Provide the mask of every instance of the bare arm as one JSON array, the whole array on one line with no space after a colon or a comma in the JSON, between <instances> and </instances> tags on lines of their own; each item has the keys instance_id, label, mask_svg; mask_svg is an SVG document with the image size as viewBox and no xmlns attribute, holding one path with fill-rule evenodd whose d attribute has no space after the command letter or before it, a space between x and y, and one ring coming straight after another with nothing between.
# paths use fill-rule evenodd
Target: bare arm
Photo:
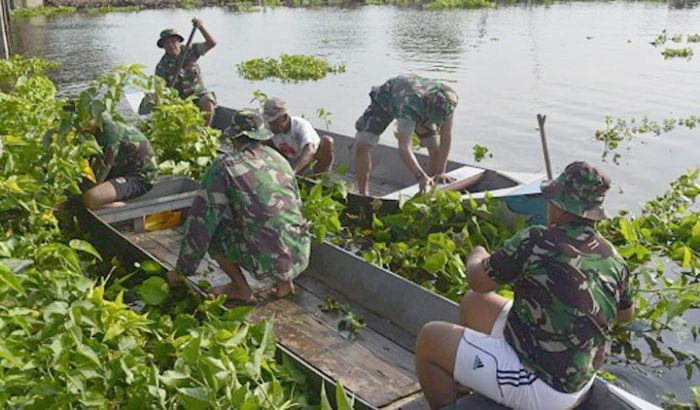
<instances>
[{"instance_id":1,"label":"bare arm","mask_svg":"<svg viewBox=\"0 0 700 410\"><path fill-rule=\"evenodd\" d=\"M217 43L208 31L203 25L202 21L195 17L192 21L194 27L198 28L201 33L205 39L204 48L205 53L216 46Z\"/></svg>"},{"instance_id":2,"label":"bare arm","mask_svg":"<svg viewBox=\"0 0 700 410\"><path fill-rule=\"evenodd\" d=\"M306 144L302 150L301 154L294 167L293 168L295 174L301 171L307 167L313 160L317 150L317 147L312 144Z\"/></svg>"},{"instance_id":3,"label":"bare arm","mask_svg":"<svg viewBox=\"0 0 700 410\"><path fill-rule=\"evenodd\" d=\"M432 180L419 164L411 148L412 138L411 134L405 134L399 133L399 150L400 156L405 165L406 165L414 176L420 172L426 176L419 180L421 187L421 193L426 192L427 188L432 184Z\"/></svg>"},{"instance_id":4,"label":"bare arm","mask_svg":"<svg viewBox=\"0 0 700 410\"><path fill-rule=\"evenodd\" d=\"M483 261L491 256L482 246L476 246L467 258L467 281L471 289L479 293L487 293L496 289L498 284L490 278L483 268Z\"/></svg>"}]
</instances>

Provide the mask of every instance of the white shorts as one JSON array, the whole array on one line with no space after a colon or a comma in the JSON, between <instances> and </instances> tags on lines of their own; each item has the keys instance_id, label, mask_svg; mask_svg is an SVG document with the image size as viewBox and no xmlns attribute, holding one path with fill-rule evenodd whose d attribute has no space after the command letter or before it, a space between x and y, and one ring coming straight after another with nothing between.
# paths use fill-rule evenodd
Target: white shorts
<instances>
[{"instance_id":1,"label":"white shorts","mask_svg":"<svg viewBox=\"0 0 700 410\"><path fill-rule=\"evenodd\" d=\"M503 334L512 302L511 300L504 306L494 324L490 336L467 328L458 347L453 378L457 382L505 406L516 409L572 409L593 385L595 376L578 392L574 393L559 392L525 369L515 351L505 339Z\"/></svg>"}]
</instances>

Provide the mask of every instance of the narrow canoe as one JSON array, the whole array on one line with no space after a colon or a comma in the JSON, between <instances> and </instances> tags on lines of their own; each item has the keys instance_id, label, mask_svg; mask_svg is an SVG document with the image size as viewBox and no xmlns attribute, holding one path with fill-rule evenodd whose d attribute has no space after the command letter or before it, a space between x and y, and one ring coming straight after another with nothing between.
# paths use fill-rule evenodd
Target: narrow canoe
<instances>
[{"instance_id":1,"label":"narrow canoe","mask_svg":"<svg viewBox=\"0 0 700 410\"><path fill-rule=\"evenodd\" d=\"M430 320L458 322L458 305L386 270L377 267L329 243L313 245L309 268L296 280L298 292L291 298L261 301L258 305L252 319L274 318L279 350L302 368L318 390L321 384L339 380L355 395L357 408L384 409L427 409L427 404L421 394L414 368L415 338L421 327ZM144 196L132 201L125 207L86 212L81 219L86 230L93 232L97 245L108 255L120 255L130 260L155 260L169 270L175 262L183 232L182 225L158 231L145 231L144 217L157 212L179 210L185 215L200 186L194 181L179 177L164 177ZM654 405L597 378L590 397L581 407L588 409L659 409ZM327 297L348 305L353 312L365 319L367 326L352 335L339 326L342 316L321 311L320 306ZM207 257L191 280L194 285L202 278L214 286L226 283L228 279L216 262ZM451 409L475 408L496 409L503 408L479 395L463 396Z\"/></svg>"}]
</instances>

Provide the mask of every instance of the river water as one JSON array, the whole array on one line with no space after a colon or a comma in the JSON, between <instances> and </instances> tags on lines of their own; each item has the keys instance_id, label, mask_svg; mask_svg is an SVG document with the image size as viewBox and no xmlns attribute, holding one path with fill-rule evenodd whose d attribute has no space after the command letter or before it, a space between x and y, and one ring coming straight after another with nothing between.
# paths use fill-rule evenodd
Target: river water
<instances>
[{"instance_id":1,"label":"river water","mask_svg":"<svg viewBox=\"0 0 700 410\"><path fill-rule=\"evenodd\" d=\"M549 6L517 6L486 10L424 11L386 6L307 9L274 8L253 12L237 12L220 8L196 10L150 10L133 13L92 16L82 15L39 18L13 24L17 52L60 60L64 65L54 77L65 93L74 94L113 65L139 63L152 73L162 53L155 45L160 29L175 26L186 38L192 15L200 16L219 45L200 60L206 86L216 92L221 104L236 107L257 105L250 102L254 90L286 99L292 112L306 115L318 128L325 125L315 114L319 107L332 112L330 129L352 135L355 121L367 105L370 88L399 73L413 73L447 81L460 96L454 122L453 158L471 162L474 143L486 146L494 156L482 162L483 166L517 171L544 172L544 164L535 114L547 114L546 132L555 173L574 160L586 160L607 170L615 185L606 203L612 212L622 209L638 210L640 204L665 191L668 183L687 170L699 165L700 150L698 130L677 129L660 137L646 136L623 148L620 165L602 161L603 144L594 140L594 130L604 128L606 114L616 118L681 118L698 114L699 93L700 43L694 46L697 58L664 60L661 50L649 44L662 30L685 35L700 32L700 7L672 8L664 2L587 2L556 3ZM334 63L345 63L347 72L315 82L294 84L275 81L249 82L238 77L235 66L239 62L258 57L277 57L282 53L300 53L324 56ZM658 403L657 393L673 391L689 401L688 383L679 369L662 376L651 370L645 375L616 366L612 369L629 383L628 389ZM389 132L382 136L382 143L396 144ZM697 350L692 343L684 342L681 348Z\"/></svg>"}]
</instances>

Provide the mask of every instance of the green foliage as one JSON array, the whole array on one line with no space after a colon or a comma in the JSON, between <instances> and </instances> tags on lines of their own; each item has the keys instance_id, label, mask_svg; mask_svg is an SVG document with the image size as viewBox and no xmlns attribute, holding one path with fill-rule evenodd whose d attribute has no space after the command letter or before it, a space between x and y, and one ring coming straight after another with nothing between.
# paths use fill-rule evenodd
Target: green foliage
<instances>
[{"instance_id":1,"label":"green foliage","mask_svg":"<svg viewBox=\"0 0 700 410\"><path fill-rule=\"evenodd\" d=\"M698 337L698 327L688 325L683 318L687 311L700 309L700 283L697 276L700 271L700 216L694 209L700 190L698 183L699 168L682 176L671 184L670 189L663 195L645 204L642 213L636 217L623 213L598 225L600 232L614 244L631 269L633 285L637 290L635 298L636 318L632 332L619 331L614 335L612 352L616 355L623 354L624 360L650 365L654 362L666 366L684 366L689 378L700 366L700 357L690 352L679 352L663 340L669 330L680 337ZM643 356L634 341L648 344L648 357Z\"/></svg>"},{"instance_id":2,"label":"green foliage","mask_svg":"<svg viewBox=\"0 0 700 410\"><path fill-rule=\"evenodd\" d=\"M28 18L40 16L47 16L60 15L73 14L77 12L77 8L70 6L63 6L59 7L49 6L39 6L41 7L27 8L23 8L13 9L11 13L11 18Z\"/></svg>"},{"instance_id":3,"label":"green foliage","mask_svg":"<svg viewBox=\"0 0 700 410\"><path fill-rule=\"evenodd\" d=\"M150 116L140 124L140 129L149 139L156 153L159 162L159 171L161 175L183 175L197 179L201 177L217 154L216 150L219 145L220 132L205 125L204 114L197 106L192 98L183 101L174 89L168 88L163 80L159 77L146 75L140 72L132 76L131 83L148 94L146 98L151 99L155 104Z\"/></svg>"},{"instance_id":4,"label":"green foliage","mask_svg":"<svg viewBox=\"0 0 700 410\"><path fill-rule=\"evenodd\" d=\"M474 159L476 162L480 162L483 160L487 157L489 158L493 158L493 154L489 152L488 148L479 144L475 144L473 147L473 153Z\"/></svg>"},{"instance_id":5,"label":"green foliage","mask_svg":"<svg viewBox=\"0 0 700 410\"><path fill-rule=\"evenodd\" d=\"M37 59L24 60L20 56L0 61L0 76L2 83L0 94L0 140L3 147L0 157L0 191L4 193L0 198L0 227L20 234L33 233L26 240L30 242L47 240L57 233L57 221L53 213L60 204L66 200L69 193L80 193L78 184L82 177L81 161L99 151L95 143L81 137L72 124L73 116L62 109L67 101L56 98L56 87L44 74L56 65Z\"/></svg>"},{"instance_id":6,"label":"green foliage","mask_svg":"<svg viewBox=\"0 0 700 410\"><path fill-rule=\"evenodd\" d=\"M348 333L350 339L354 339L357 335L360 329L365 328L367 325L366 321L360 316L353 312L347 304L339 303L333 297L327 296L323 304L318 305L318 307L323 313L338 314L342 315L342 319L338 322L337 326L339 331Z\"/></svg>"},{"instance_id":7,"label":"green foliage","mask_svg":"<svg viewBox=\"0 0 700 410\"><path fill-rule=\"evenodd\" d=\"M347 186L343 184L330 184L328 180L328 176L321 176L321 184L306 180L300 180L300 193L303 200L302 213L306 220L310 223L313 234L318 242L323 242L328 234L334 235L338 234L342 231L342 227L340 219L341 215L346 208ZM324 184L331 186L328 189Z\"/></svg>"},{"instance_id":8,"label":"green foliage","mask_svg":"<svg viewBox=\"0 0 700 410\"><path fill-rule=\"evenodd\" d=\"M678 58L685 58L689 60L693 57L694 53L693 49L689 47L685 47L683 48L665 48L661 53L665 59ZM655 47L663 46L669 41L678 44L682 43L684 35L678 34L669 35L666 30L663 30L650 44ZM686 34L686 40L687 44L700 42L700 34Z\"/></svg>"},{"instance_id":9,"label":"green foliage","mask_svg":"<svg viewBox=\"0 0 700 410\"><path fill-rule=\"evenodd\" d=\"M263 111L268 98L267 94L262 91L258 89L258 90L253 91L253 98L249 101L252 103L257 101L260 107L260 110Z\"/></svg>"},{"instance_id":10,"label":"green foliage","mask_svg":"<svg viewBox=\"0 0 700 410\"><path fill-rule=\"evenodd\" d=\"M323 107L319 107L316 111L317 117L323 121L327 130L329 127L332 122L333 121L329 118L332 114L332 112L326 111Z\"/></svg>"},{"instance_id":11,"label":"green foliage","mask_svg":"<svg viewBox=\"0 0 700 410\"><path fill-rule=\"evenodd\" d=\"M677 401L674 393L666 394L661 396L662 400L662 408L669 410L695 410L700 409L700 387L696 386L692 386L690 389L692 393L694 398L692 403L681 402Z\"/></svg>"},{"instance_id":12,"label":"green foliage","mask_svg":"<svg viewBox=\"0 0 700 410\"><path fill-rule=\"evenodd\" d=\"M92 137L82 131L86 121L106 111L113 112L126 84L139 75L138 67L121 67L91 84L72 105L73 110L64 110L67 101L55 98L56 88L43 74L51 65L39 60L12 59L0 62L4 85L0 97L0 191L4 193L0 199L0 296L0 402L7 408L269 408L284 409L309 407L304 377L288 360L279 362L275 359L275 340L270 320L252 324L244 321L250 308L224 309L224 298L203 301L186 296L187 288L169 288L162 277L163 269L155 262L143 262L140 270L123 274L123 268L102 264L100 255L90 243L68 237L59 230L53 212L66 197L65 191L79 193L77 186L83 175L81 162L97 152ZM89 279L109 271L108 278L97 283Z\"/></svg>"},{"instance_id":13,"label":"green foliage","mask_svg":"<svg viewBox=\"0 0 700 410\"><path fill-rule=\"evenodd\" d=\"M662 54L665 59L678 58L685 58L689 60L693 57L694 53L692 48L687 47L685 48L675 49L671 48L667 48L663 50Z\"/></svg>"},{"instance_id":14,"label":"green foliage","mask_svg":"<svg viewBox=\"0 0 700 410\"><path fill-rule=\"evenodd\" d=\"M605 159L610 153L614 153L613 159L614 163L619 164L620 154L615 152L623 141L631 141L640 135L645 134L651 134L658 136L670 132L678 126L693 129L700 124L700 116L690 116L686 118L669 118L665 119L661 122L650 120L646 116L639 120L632 118L628 120L621 119L613 120L611 116L606 116L605 121L607 127L603 130L596 130L594 137L597 140L603 142L605 146L602 158Z\"/></svg>"},{"instance_id":15,"label":"green foliage","mask_svg":"<svg viewBox=\"0 0 700 410\"><path fill-rule=\"evenodd\" d=\"M142 8L138 5L132 5L130 6L106 6L90 8L86 9L86 13L90 15L94 15L111 13L115 13L138 12Z\"/></svg>"},{"instance_id":16,"label":"green foliage","mask_svg":"<svg viewBox=\"0 0 700 410\"><path fill-rule=\"evenodd\" d=\"M496 7L496 3L492 1L486 0L436 0L426 5L426 10L457 9L455 8L467 9L488 8L492 8Z\"/></svg>"},{"instance_id":17,"label":"green foliage","mask_svg":"<svg viewBox=\"0 0 700 410\"><path fill-rule=\"evenodd\" d=\"M340 73L345 72L345 64L332 65L324 58L314 56L282 54L279 60L272 58L258 58L250 60L237 64L237 70L239 75L243 78L250 80L261 80L269 78L279 78L284 82L291 81L318 80L323 78L329 73Z\"/></svg>"},{"instance_id":18,"label":"green foliage","mask_svg":"<svg viewBox=\"0 0 700 410\"><path fill-rule=\"evenodd\" d=\"M509 225L504 217L501 202L488 196L482 203L471 199L463 203L460 192L436 192L431 196L418 196L406 201L398 212L373 215L371 223L353 227L353 241L359 245L365 260L387 269L442 295L457 301L469 289L466 280L466 258L475 246L482 246L494 250L518 231L525 224L521 219Z\"/></svg>"}]
</instances>

